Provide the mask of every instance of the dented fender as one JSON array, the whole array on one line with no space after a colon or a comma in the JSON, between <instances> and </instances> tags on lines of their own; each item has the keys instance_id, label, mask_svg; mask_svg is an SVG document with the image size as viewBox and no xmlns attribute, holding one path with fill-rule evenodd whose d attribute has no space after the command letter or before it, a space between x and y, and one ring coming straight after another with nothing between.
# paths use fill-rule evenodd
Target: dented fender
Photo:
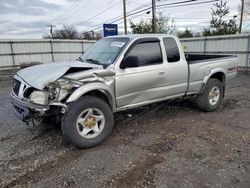
<instances>
[{"instance_id":1,"label":"dented fender","mask_svg":"<svg viewBox=\"0 0 250 188\"><path fill-rule=\"evenodd\" d=\"M226 74L226 73L224 69L222 68L215 68L211 70L210 69L209 74L206 74L203 80L203 84L206 84L207 82L210 78L210 77L216 73L219 73L220 72L224 74L225 76Z\"/></svg>"},{"instance_id":2,"label":"dented fender","mask_svg":"<svg viewBox=\"0 0 250 188\"><path fill-rule=\"evenodd\" d=\"M115 97L113 92L111 88L110 88L106 85L104 83L100 83L101 82L97 83L91 83L85 84L82 86L76 89L70 96L67 100L66 102L69 103L78 100L80 97L89 92L96 90L100 91L106 95L113 110L114 110L116 105L115 101Z\"/></svg>"}]
</instances>

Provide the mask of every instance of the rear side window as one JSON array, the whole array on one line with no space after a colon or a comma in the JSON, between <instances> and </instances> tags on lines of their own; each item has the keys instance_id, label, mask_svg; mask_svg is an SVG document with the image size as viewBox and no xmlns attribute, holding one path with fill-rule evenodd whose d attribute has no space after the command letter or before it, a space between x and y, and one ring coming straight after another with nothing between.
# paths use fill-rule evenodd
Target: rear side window
<instances>
[{"instance_id":1,"label":"rear side window","mask_svg":"<svg viewBox=\"0 0 250 188\"><path fill-rule=\"evenodd\" d=\"M140 43L136 45L135 45L129 53L128 56L137 56L139 59L139 66L144 66L156 64L159 64L163 62L162 57L161 49L160 46L159 42L142 42L144 43Z\"/></svg>"},{"instance_id":2,"label":"rear side window","mask_svg":"<svg viewBox=\"0 0 250 188\"><path fill-rule=\"evenodd\" d=\"M168 62L178 62L180 60L180 56L178 47L176 42L173 38L169 37L165 37L167 38L163 38L163 40L164 44L167 57Z\"/></svg>"}]
</instances>

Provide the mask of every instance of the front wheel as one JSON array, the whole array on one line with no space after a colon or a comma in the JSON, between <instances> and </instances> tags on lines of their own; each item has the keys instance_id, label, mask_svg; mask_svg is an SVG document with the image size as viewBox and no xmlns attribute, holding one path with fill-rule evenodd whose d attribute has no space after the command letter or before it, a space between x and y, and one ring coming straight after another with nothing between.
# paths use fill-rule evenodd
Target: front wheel
<instances>
[{"instance_id":1,"label":"front wheel","mask_svg":"<svg viewBox=\"0 0 250 188\"><path fill-rule=\"evenodd\" d=\"M222 82L217 79L212 79L209 79L204 89L203 93L197 96L197 104L200 109L208 112L213 111L217 109L221 103L223 96L223 86Z\"/></svg>"},{"instance_id":2,"label":"front wheel","mask_svg":"<svg viewBox=\"0 0 250 188\"><path fill-rule=\"evenodd\" d=\"M78 148L87 148L95 146L103 142L111 133L113 129L113 114L109 105L104 101L96 97L90 96L85 96L80 99L70 104L67 112L63 117L62 122L62 131L65 138L68 141Z\"/></svg>"}]
</instances>

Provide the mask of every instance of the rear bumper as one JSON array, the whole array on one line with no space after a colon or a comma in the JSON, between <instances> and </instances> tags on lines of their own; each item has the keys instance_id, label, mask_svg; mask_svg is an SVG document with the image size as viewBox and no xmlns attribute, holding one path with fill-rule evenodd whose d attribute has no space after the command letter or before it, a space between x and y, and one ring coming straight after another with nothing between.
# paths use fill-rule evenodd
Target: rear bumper
<instances>
[{"instance_id":1,"label":"rear bumper","mask_svg":"<svg viewBox=\"0 0 250 188\"><path fill-rule=\"evenodd\" d=\"M38 111L47 110L48 110L48 106L37 105L35 104L23 101L16 97L15 95L11 94L11 108L15 116L22 121L26 122L31 120L34 116L35 114L34 110Z\"/></svg>"}]
</instances>

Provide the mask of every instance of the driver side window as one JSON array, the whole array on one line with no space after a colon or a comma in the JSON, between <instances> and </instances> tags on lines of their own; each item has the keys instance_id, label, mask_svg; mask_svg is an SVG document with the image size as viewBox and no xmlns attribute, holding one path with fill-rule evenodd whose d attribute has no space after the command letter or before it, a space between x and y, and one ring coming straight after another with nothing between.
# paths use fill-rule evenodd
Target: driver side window
<instances>
[{"instance_id":1,"label":"driver side window","mask_svg":"<svg viewBox=\"0 0 250 188\"><path fill-rule=\"evenodd\" d=\"M130 56L134 56L138 57L139 62L139 66L146 66L150 65L159 64L163 63L162 56L162 54L159 42L141 42L143 43L136 44L127 55L127 57Z\"/></svg>"}]
</instances>

